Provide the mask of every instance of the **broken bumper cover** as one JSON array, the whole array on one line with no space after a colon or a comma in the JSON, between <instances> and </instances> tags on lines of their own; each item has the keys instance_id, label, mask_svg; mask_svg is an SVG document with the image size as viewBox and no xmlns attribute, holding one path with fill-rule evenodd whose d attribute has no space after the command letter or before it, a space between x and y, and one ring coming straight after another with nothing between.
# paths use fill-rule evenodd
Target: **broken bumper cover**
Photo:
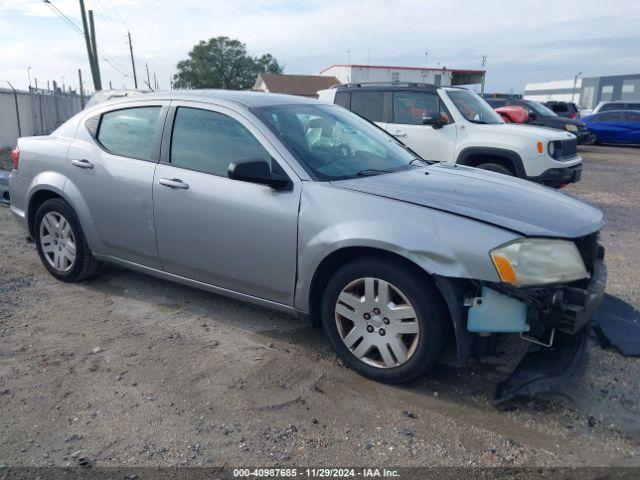
<instances>
[{"instance_id":1,"label":"broken bumper cover","mask_svg":"<svg viewBox=\"0 0 640 480\"><path fill-rule=\"evenodd\" d=\"M540 348L534 345L525 355L514 371L505 380L498 383L495 394L495 403L499 404L520 396L529 396L539 393L551 391L556 391L579 382L585 371L588 363L587 345L588 329L584 328L576 335L559 334L553 348Z\"/></svg>"},{"instance_id":2,"label":"broken bumper cover","mask_svg":"<svg viewBox=\"0 0 640 480\"><path fill-rule=\"evenodd\" d=\"M499 404L519 396L528 396L547 391L556 391L578 382L586 370L588 361L587 340L589 329L586 325L594 316L603 302L607 275L607 271L602 256L593 261L591 278L583 288L569 285L559 286L546 292L530 305L529 314L535 317L539 331L550 330L559 332L550 348L541 348L537 345L533 345L516 368L507 379L499 383L496 389L495 402Z\"/></svg>"}]
</instances>

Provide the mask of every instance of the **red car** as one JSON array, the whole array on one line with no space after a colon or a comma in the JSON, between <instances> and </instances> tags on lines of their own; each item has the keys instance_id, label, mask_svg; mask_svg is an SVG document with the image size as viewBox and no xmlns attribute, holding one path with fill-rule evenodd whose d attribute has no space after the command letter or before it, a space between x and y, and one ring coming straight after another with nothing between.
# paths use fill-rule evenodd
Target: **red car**
<instances>
[{"instance_id":1,"label":"red car","mask_svg":"<svg viewBox=\"0 0 640 480\"><path fill-rule=\"evenodd\" d=\"M504 107L495 108L495 110L502 118L506 123L527 123L529 119L529 115L527 111L524 107L518 106L502 106Z\"/></svg>"}]
</instances>

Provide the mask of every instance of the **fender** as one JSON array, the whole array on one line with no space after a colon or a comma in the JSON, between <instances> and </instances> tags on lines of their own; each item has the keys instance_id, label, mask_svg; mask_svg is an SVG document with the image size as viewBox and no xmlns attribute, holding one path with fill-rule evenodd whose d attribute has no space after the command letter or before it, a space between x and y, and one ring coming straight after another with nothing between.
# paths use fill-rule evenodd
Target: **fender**
<instances>
[{"instance_id":1,"label":"fender","mask_svg":"<svg viewBox=\"0 0 640 480\"><path fill-rule=\"evenodd\" d=\"M39 191L49 191L54 193L68 202L75 211L79 219L88 244L92 252L99 254L105 250L99 236L88 207L74 183L64 175L58 172L46 171L35 176L32 180L28 188L27 200L25 206L25 223L28 227L34 218L30 218L30 206L33 198Z\"/></svg>"},{"instance_id":2,"label":"fender","mask_svg":"<svg viewBox=\"0 0 640 480\"><path fill-rule=\"evenodd\" d=\"M514 151L500 148L490 147L467 147L460 152L455 162L455 163L463 165L468 165L470 164L469 160L471 156L480 155L497 156L507 158L513 163L517 176L521 178L526 178L526 173L522 159L518 153Z\"/></svg>"}]
</instances>

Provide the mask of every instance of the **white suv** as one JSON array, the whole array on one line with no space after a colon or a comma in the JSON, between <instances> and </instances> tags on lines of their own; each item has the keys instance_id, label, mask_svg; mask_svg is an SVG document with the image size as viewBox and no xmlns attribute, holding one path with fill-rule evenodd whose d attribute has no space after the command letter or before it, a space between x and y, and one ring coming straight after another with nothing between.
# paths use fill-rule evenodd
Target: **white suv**
<instances>
[{"instance_id":1,"label":"white suv","mask_svg":"<svg viewBox=\"0 0 640 480\"><path fill-rule=\"evenodd\" d=\"M425 84L394 84L364 84L342 85L318 92L320 101L338 104L373 122L396 137L426 160L457 163L515 176L553 187L560 187L580 180L583 159L577 154L577 138L571 133L539 127L503 123L501 118L480 96L463 88L441 87Z\"/></svg>"}]
</instances>

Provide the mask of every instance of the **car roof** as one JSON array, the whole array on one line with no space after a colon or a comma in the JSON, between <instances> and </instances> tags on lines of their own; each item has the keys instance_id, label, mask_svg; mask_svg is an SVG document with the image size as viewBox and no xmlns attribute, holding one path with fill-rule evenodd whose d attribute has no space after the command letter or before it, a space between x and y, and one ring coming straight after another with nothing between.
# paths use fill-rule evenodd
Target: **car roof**
<instances>
[{"instance_id":1,"label":"car roof","mask_svg":"<svg viewBox=\"0 0 640 480\"><path fill-rule=\"evenodd\" d=\"M221 100L244 106L248 108L293 104L315 104L320 103L315 99L292 95L268 93L255 91L220 90L216 89L205 89L201 90L182 90L160 91L145 94L144 96L137 96L115 100L111 100L109 104L124 103L133 101L174 100L211 102L217 100Z\"/></svg>"}]
</instances>

